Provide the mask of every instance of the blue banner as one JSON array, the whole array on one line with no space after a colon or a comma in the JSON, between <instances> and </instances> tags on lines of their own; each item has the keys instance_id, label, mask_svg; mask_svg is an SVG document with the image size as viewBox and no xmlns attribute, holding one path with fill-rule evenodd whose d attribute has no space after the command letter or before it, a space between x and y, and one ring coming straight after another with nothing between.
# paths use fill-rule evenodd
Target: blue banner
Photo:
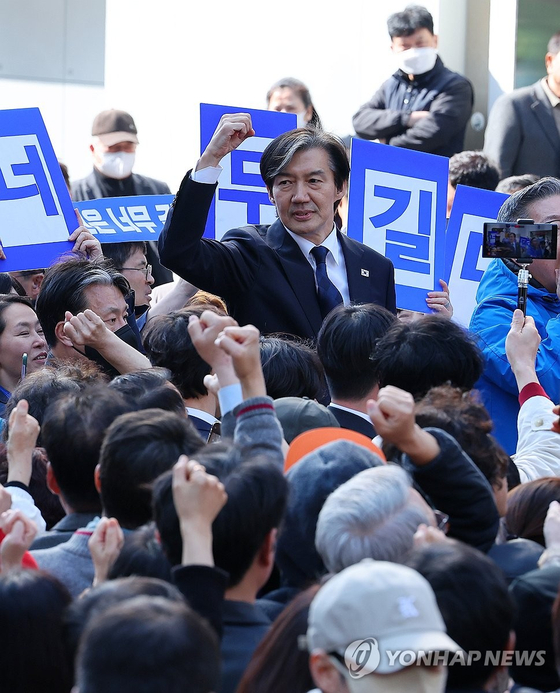
<instances>
[{"instance_id":1,"label":"blue banner","mask_svg":"<svg viewBox=\"0 0 560 693\"><path fill-rule=\"evenodd\" d=\"M251 115L255 135L242 143L238 148L222 159L221 164L223 168L209 213L204 236L219 239L230 229L253 224L271 224L276 220L275 209L269 199L267 190L259 171L260 158L265 148L275 137L296 127L297 121L296 115L271 111L266 111L219 105L200 104L201 154L209 143L222 115L236 113L247 113Z\"/></svg>"},{"instance_id":2,"label":"blue banner","mask_svg":"<svg viewBox=\"0 0 560 693\"><path fill-rule=\"evenodd\" d=\"M499 210L508 195L497 192L459 185L457 188L447 228L446 243L445 278L449 285L451 302L454 308L454 319L465 326L469 325L470 319L476 304L476 292L484 271L492 260L482 258L483 223L489 221L495 221Z\"/></svg>"},{"instance_id":3,"label":"blue banner","mask_svg":"<svg viewBox=\"0 0 560 693\"><path fill-rule=\"evenodd\" d=\"M170 194L105 198L73 203L81 214L85 227L102 242L128 242L157 240L164 226L167 215L174 196Z\"/></svg>"},{"instance_id":4,"label":"blue banner","mask_svg":"<svg viewBox=\"0 0 560 693\"><path fill-rule=\"evenodd\" d=\"M390 259L394 265L398 308L430 313L426 303L427 291L440 290L439 279L444 278L445 260L445 236L448 159L444 157L357 139L352 139L349 199L348 235L364 243Z\"/></svg>"},{"instance_id":5,"label":"blue banner","mask_svg":"<svg viewBox=\"0 0 560 693\"><path fill-rule=\"evenodd\" d=\"M55 258L71 249L72 244L66 240L69 234L77 228L78 224L68 190L39 109L30 108L0 111L0 240L7 259L0 262L0 271L10 271L41 268L49 265Z\"/></svg>"}]
</instances>

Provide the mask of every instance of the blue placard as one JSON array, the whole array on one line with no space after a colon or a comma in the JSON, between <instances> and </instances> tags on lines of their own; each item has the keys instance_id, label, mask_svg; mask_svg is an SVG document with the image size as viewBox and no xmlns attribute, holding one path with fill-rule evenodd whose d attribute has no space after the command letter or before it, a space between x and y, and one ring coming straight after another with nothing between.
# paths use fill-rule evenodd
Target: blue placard
<instances>
[{"instance_id":1,"label":"blue placard","mask_svg":"<svg viewBox=\"0 0 560 693\"><path fill-rule=\"evenodd\" d=\"M168 211L174 198L171 194L95 199L88 201L76 202L75 206L80 212L84 225L92 234L97 236L100 242L128 242L157 240L164 226Z\"/></svg>"},{"instance_id":2,"label":"blue placard","mask_svg":"<svg viewBox=\"0 0 560 693\"><path fill-rule=\"evenodd\" d=\"M469 325L471 315L476 305L476 292L483 273L491 260L482 258L483 222L496 220L499 209L508 196L503 193L459 185L457 188L447 228L446 243L445 278L449 284L451 301L454 308L454 319L465 326Z\"/></svg>"},{"instance_id":3,"label":"blue placard","mask_svg":"<svg viewBox=\"0 0 560 693\"><path fill-rule=\"evenodd\" d=\"M444 277L445 255L445 228L448 158L356 139L352 139L348 224L348 235L364 243L389 258L394 264L398 308L430 313L426 303L426 292L440 289L439 279Z\"/></svg>"},{"instance_id":4,"label":"blue placard","mask_svg":"<svg viewBox=\"0 0 560 693\"><path fill-rule=\"evenodd\" d=\"M33 269L48 266L55 258L71 249L72 244L65 240L78 225L71 200L43 120L38 108L0 111L0 239L7 259L0 262L0 271Z\"/></svg>"},{"instance_id":5,"label":"blue placard","mask_svg":"<svg viewBox=\"0 0 560 693\"><path fill-rule=\"evenodd\" d=\"M251 115L255 136L247 139L234 151L222 159L221 164L223 168L215 195L209 213L204 236L219 239L230 229L252 224L271 224L276 220L275 209L269 199L265 184L260 175L259 166L261 155L265 148L275 137L296 127L297 119L296 114L291 114L211 104L200 104L201 154L209 143L222 115L236 113L247 113Z\"/></svg>"}]
</instances>

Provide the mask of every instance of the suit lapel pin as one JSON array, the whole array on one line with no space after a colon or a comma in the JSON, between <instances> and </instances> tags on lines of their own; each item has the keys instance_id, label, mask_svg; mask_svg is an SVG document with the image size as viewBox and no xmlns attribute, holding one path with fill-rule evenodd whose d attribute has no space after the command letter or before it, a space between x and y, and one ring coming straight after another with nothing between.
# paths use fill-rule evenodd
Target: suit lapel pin
<instances>
[{"instance_id":1,"label":"suit lapel pin","mask_svg":"<svg viewBox=\"0 0 560 693\"><path fill-rule=\"evenodd\" d=\"M369 277L370 273L369 274L369 270L361 268L361 276L365 277Z\"/></svg>"}]
</instances>

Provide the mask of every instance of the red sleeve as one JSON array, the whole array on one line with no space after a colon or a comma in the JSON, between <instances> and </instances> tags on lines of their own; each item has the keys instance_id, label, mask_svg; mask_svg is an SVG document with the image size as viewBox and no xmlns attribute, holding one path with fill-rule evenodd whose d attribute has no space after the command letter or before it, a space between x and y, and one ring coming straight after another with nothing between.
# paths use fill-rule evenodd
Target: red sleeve
<instances>
[{"instance_id":1,"label":"red sleeve","mask_svg":"<svg viewBox=\"0 0 560 693\"><path fill-rule=\"evenodd\" d=\"M547 394L543 388L540 384L536 382L532 382L523 387L519 394L519 402L521 407L528 399L537 396L542 396L550 399Z\"/></svg>"}]
</instances>

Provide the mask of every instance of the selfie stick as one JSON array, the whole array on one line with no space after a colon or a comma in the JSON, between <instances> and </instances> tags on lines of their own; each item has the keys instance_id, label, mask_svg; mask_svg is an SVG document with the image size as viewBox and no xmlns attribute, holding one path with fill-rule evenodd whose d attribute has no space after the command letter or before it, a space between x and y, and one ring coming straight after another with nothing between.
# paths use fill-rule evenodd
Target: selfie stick
<instances>
[{"instance_id":1,"label":"selfie stick","mask_svg":"<svg viewBox=\"0 0 560 693\"><path fill-rule=\"evenodd\" d=\"M521 267L518 273L518 303L517 305L518 309L522 310L524 316L526 316L527 296L528 285L532 277L528 269L529 264L533 263L531 258L524 258L521 262L518 261ZM516 224L521 225L532 224L534 223L532 219L518 219Z\"/></svg>"}]
</instances>

